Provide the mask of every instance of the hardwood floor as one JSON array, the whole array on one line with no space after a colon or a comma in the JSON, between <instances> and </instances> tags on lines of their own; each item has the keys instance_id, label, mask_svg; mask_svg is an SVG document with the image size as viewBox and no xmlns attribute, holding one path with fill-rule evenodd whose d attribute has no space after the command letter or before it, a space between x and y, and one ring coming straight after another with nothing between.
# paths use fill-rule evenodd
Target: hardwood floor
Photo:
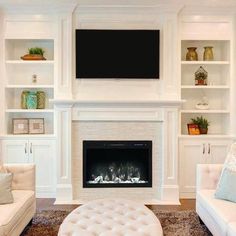
<instances>
[{"instance_id":1,"label":"hardwood floor","mask_svg":"<svg viewBox=\"0 0 236 236\"><path fill-rule=\"evenodd\" d=\"M151 209L166 210L174 211L191 210L195 210L195 199L180 199L181 205L149 205L147 206ZM54 203L55 199L49 198L51 199L42 198L38 198L36 202L37 206L37 210L41 211L42 210L47 210L51 209L58 210L67 210L71 211L79 206L77 205L54 205Z\"/></svg>"}]
</instances>

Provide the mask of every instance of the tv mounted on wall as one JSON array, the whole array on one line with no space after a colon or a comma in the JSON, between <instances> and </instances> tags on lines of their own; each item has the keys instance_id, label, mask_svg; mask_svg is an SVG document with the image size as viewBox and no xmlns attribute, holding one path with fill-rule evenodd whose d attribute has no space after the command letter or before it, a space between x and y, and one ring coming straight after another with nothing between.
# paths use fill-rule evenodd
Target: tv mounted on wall
<instances>
[{"instance_id":1,"label":"tv mounted on wall","mask_svg":"<svg viewBox=\"0 0 236 236\"><path fill-rule=\"evenodd\" d=\"M91 78L91 79L98 78L111 78L150 79L159 79L159 69L160 65L159 60L159 49L160 39L159 30L102 30L80 29L76 29L76 79Z\"/></svg>"}]
</instances>

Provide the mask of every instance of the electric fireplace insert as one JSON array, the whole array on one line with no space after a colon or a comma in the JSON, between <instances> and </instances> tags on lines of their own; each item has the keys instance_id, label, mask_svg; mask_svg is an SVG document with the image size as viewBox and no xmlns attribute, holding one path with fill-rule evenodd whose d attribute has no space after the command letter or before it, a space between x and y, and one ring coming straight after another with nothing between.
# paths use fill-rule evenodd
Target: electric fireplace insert
<instances>
[{"instance_id":1,"label":"electric fireplace insert","mask_svg":"<svg viewBox=\"0 0 236 236\"><path fill-rule=\"evenodd\" d=\"M152 141L142 141L83 141L83 188L108 187L152 187Z\"/></svg>"}]
</instances>

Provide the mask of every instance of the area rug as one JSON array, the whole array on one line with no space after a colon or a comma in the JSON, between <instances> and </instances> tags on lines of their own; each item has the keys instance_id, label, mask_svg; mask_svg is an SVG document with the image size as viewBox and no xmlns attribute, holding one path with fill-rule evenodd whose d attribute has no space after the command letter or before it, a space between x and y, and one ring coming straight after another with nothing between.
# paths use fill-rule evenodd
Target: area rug
<instances>
[{"instance_id":1,"label":"area rug","mask_svg":"<svg viewBox=\"0 0 236 236\"><path fill-rule=\"evenodd\" d=\"M211 236L211 234L208 230L205 225L200 222L198 217L195 211L161 211L157 210L153 211L157 217L160 221L163 228L164 236ZM59 227L63 220L70 212L68 211L49 210L45 211L38 212L33 219L32 224L27 227L21 236L56 236L59 229Z\"/></svg>"}]
</instances>

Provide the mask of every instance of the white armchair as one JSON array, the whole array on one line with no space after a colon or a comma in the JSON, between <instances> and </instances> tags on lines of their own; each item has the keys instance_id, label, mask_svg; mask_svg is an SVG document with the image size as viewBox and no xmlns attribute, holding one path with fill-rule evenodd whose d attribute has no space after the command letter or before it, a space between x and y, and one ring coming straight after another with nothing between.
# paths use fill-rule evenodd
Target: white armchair
<instances>
[{"instance_id":1,"label":"white armchair","mask_svg":"<svg viewBox=\"0 0 236 236\"><path fill-rule=\"evenodd\" d=\"M11 204L0 205L0 236L6 236L4 235L15 236L19 236L24 229L26 225L30 222L34 215L36 211L35 185L35 165L31 164L9 164L4 166L8 172L13 173L12 191L14 202Z\"/></svg>"},{"instance_id":2,"label":"white armchair","mask_svg":"<svg viewBox=\"0 0 236 236\"><path fill-rule=\"evenodd\" d=\"M214 196L215 191L220 177L223 165L215 164L201 164L197 166L197 183L196 206L196 210L199 216L214 236L236 236L236 204L228 201L217 199Z\"/></svg>"}]
</instances>

